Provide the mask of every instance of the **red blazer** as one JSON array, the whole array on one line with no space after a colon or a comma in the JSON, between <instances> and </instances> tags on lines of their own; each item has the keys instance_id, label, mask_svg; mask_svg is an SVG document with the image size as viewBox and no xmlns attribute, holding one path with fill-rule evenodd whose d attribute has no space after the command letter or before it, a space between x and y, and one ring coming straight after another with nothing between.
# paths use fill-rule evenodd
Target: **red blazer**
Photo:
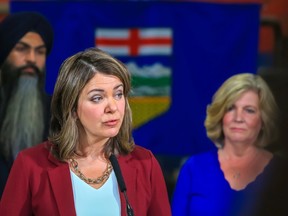
<instances>
[{"instance_id":1,"label":"red blazer","mask_svg":"<svg viewBox=\"0 0 288 216\"><path fill-rule=\"evenodd\" d=\"M0 210L1 216L24 216L29 215L52 216L76 216L70 173L68 164L59 161L53 157L49 150L50 143L47 141L39 145L20 152L13 164L0 204ZM161 169L158 162L150 151L138 146L127 156L118 156L119 163L127 189L127 196L136 216L171 216L171 211L166 186ZM119 190L121 202L121 216L126 216L126 204L124 195Z\"/></svg>"}]
</instances>

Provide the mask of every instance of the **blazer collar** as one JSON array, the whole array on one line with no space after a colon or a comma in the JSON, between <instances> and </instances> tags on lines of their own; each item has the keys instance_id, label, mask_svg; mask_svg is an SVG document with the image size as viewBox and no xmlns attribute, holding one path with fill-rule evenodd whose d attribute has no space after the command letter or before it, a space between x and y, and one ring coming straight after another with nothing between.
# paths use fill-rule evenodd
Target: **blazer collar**
<instances>
[{"instance_id":1,"label":"blazer collar","mask_svg":"<svg viewBox=\"0 0 288 216\"><path fill-rule=\"evenodd\" d=\"M67 215L76 216L72 186L70 172L68 164L64 162L61 162L54 157L50 152L47 159L56 165L52 168L48 170L48 174L51 184L52 190L54 194L60 215Z\"/></svg>"},{"instance_id":2,"label":"blazer collar","mask_svg":"<svg viewBox=\"0 0 288 216\"><path fill-rule=\"evenodd\" d=\"M117 158L119 163L123 178L127 189L126 193L129 200L129 202L132 207L136 205L137 196L136 195L137 169L135 165L133 163L131 154L124 156L120 156ZM121 200L121 214L122 216L127 215L126 212L126 201L123 192L121 192L119 187L120 198Z\"/></svg>"},{"instance_id":3,"label":"blazer collar","mask_svg":"<svg viewBox=\"0 0 288 216\"><path fill-rule=\"evenodd\" d=\"M52 162L51 163L55 164L55 167L48 170L48 174L59 211L60 215L67 215L76 216L73 193L72 189L72 185L69 167L67 163L61 162L54 157L50 152L47 159ZM137 175L137 169L133 162L132 163L132 158L131 154L123 156L119 156L117 157L122 174L127 190L127 194L131 207L135 206L137 202L136 190L137 184L136 185ZM126 216L126 201L123 192L121 192L119 187L120 198L121 202L121 215ZM49 143L47 144L48 148L49 148Z\"/></svg>"}]
</instances>

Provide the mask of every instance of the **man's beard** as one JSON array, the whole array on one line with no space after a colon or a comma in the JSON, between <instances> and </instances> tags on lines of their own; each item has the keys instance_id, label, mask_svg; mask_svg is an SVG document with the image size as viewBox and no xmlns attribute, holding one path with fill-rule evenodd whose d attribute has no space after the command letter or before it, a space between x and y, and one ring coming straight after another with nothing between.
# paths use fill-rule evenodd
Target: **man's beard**
<instances>
[{"instance_id":1,"label":"man's beard","mask_svg":"<svg viewBox=\"0 0 288 216\"><path fill-rule=\"evenodd\" d=\"M32 146L42 141L43 138L44 122L43 104L41 98L41 94L39 88L38 82L39 77L37 76L21 75L23 76L19 76L18 81L7 103L5 117L4 115L0 135L0 140L2 152L7 159L12 156L15 158L19 151Z\"/></svg>"}]
</instances>

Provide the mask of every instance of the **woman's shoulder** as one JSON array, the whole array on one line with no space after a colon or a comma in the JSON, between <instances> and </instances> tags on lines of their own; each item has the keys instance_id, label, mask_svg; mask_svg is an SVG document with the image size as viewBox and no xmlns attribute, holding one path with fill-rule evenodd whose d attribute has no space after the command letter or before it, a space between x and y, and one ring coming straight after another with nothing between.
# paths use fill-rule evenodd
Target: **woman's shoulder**
<instances>
[{"instance_id":1,"label":"woman's shoulder","mask_svg":"<svg viewBox=\"0 0 288 216\"><path fill-rule=\"evenodd\" d=\"M186 160L182 162L181 168L182 172L194 172L204 170L213 170L218 169L219 165L217 153L217 150L215 149L211 149L209 150L197 153L194 154L186 158Z\"/></svg>"},{"instance_id":2,"label":"woman's shoulder","mask_svg":"<svg viewBox=\"0 0 288 216\"><path fill-rule=\"evenodd\" d=\"M207 162L213 160L216 158L217 158L217 149L211 148L213 149L210 149L206 151L196 153L188 157L190 158L187 159L187 163L191 163L198 162L196 163L202 162L200 161Z\"/></svg>"},{"instance_id":3,"label":"woman's shoulder","mask_svg":"<svg viewBox=\"0 0 288 216\"><path fill-rule=\"evenodd\" d=\"M276 154L274 153L272 158L269 162L269 163L265 169L268 173L273 173L273 175L278 174L282 175L280 174L286 173L286 168L288 164L288 162L287 158L281 155Z\"/></svg>"},{"instance_id":4,"label":"woman's shoulder","mask_svg":"<svg viewBox=\"0 0 288 216\"><path fill-rule=\"evenodd\" d=\"M45 141L45 142L38 144L34 146L21 151L19 153L16 158L14 164L17 160L18 163L27 163L31 165L33 164L38 166L47 167L51 166L51 162L54 162L52 163L57 164L58 163L56 159L51 155L51 151L50 150L52 145L49 141Z\"/></svg>"},{"instance_id":5,"label":"woman's shoulder","mask_svg":"<svg viewBox=\"0 0 288 216\"><path fill-rule=\"evenodd\" d=\"M141 158L145 158L150 157L148 158L154 157L153 152L152 154L151 150L149 150L141 146L137 145L136 144L132 152L130 153L132 157Z\"/></svg>"},{"instance_id":6,"label":"woman's shoulder","mask_svg":"<svg viewBox=\"0 0 288 216\"><path fill-rule=\"evenodd\" d=\"M118 159L123 162L124 161L129 164L133 164L135 166L141 164L145 164L148 166L152 165L156 159L152 152L149 150L143 147L136 145L135 146L133 150L133 151L126 155L119 155Z\"/></svg>"},{"instance_id":7,"label":"woman's shoulder","mask_svg":"<svg viewBox=\"0 0 288 216\"><path fill-rule=\"evenodd\" d=\"M50 149L52 145L49 141L46 141L41 143L26 149L23 150L18 154L27 156L31 156L35 157L34 156L38 157L44 155L42 154L47 155L48 155L50 151Z\"/></svg>"}]
</instances>

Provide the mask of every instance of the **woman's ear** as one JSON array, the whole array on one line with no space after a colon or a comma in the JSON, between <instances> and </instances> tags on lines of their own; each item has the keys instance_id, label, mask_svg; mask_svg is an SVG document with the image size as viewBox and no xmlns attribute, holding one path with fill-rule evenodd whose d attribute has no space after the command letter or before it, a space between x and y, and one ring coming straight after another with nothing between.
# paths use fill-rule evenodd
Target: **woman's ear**
<instances>
[{"instance_id":1,"label":"woman's ear","mask_svg":"<svg viewBox=\"0 0 288 216\"><path fill-rule=\"evenodd\" d=\"M72 113L73 118L78 119L78 116L76 108L73 108Z\"/></svg>"}]
</instances>

